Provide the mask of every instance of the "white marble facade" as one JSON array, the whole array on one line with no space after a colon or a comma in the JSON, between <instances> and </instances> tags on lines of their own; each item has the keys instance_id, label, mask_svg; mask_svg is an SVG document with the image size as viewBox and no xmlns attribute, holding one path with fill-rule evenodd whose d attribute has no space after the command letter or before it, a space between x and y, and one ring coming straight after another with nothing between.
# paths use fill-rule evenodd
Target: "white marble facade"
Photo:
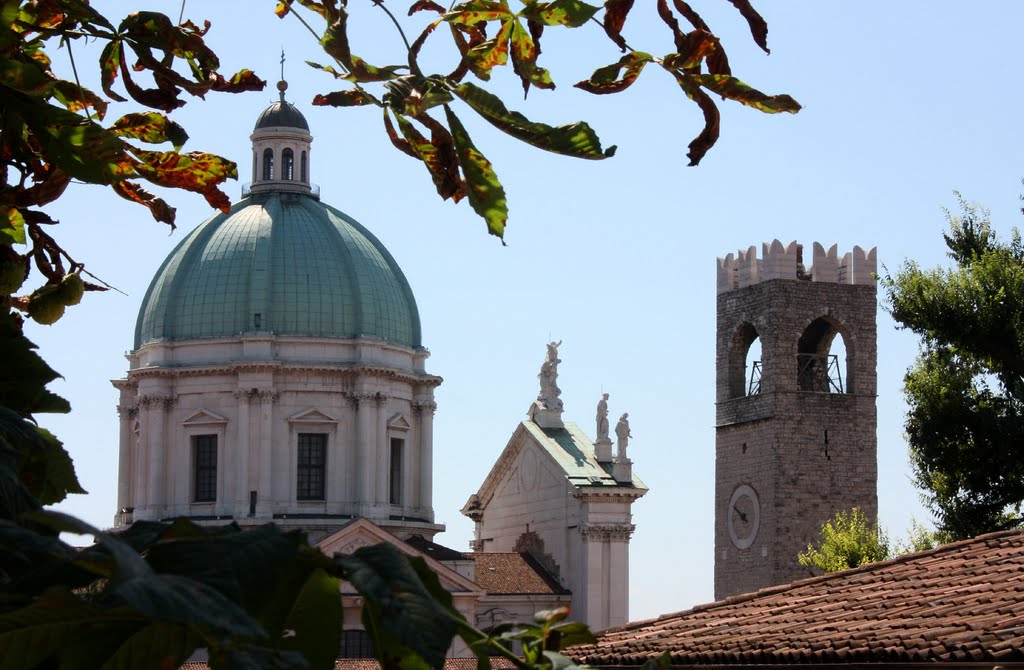
<instances>
[{"instance_id":1,"label":"white marble facade","mask_svg":"<svg viewBox=\"0 0 1024 670\"><path fill-rule=\"evenodd\" d=\"M200 521L235 520L243 524L273 522L308 529L313 540L361 516L400 536L414 534L430 537L442 528L432 522L432 448L433 390L442 380L423 371L426 351L377 341L241 336L235 339L148 343L129 355L130 367L126 378L113 382L120 391L120 470L116 527L142 519L165 519L183 515ZM303 466L306 488L300 493L298 454L300 436L313 436L312 442L325 444L325 463ZM215 447L215 484L211 484L199 443L212 443ZM323 474L322 494L316 489L318 470Z\"/></svg>"}]
</instances>

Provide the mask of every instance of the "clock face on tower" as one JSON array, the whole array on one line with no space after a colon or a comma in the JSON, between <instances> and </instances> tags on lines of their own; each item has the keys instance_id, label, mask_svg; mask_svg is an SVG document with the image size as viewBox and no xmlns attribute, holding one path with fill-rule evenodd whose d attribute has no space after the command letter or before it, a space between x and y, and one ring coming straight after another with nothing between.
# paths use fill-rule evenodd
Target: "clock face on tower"
<instances>
[{"instance_id":1,"label":"clock face on tower","mask_svg":"<svg viewBox=\"0 0 1024 670\"><path fill-rule=\"evenodd\" d=\"M760 522L760 509L758 497L753 488L743 483L735 489L728 504L727 514L729 535L732 542L738 549L747 549L752 545L758 534Z\"/></svg>"}]
</instances>

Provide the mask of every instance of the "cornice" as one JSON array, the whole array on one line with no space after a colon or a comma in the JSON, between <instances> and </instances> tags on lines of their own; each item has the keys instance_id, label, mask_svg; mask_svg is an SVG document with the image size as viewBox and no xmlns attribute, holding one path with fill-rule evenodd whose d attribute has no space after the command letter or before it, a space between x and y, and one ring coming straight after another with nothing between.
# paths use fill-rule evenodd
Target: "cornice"
<instances>
[{"instance_id":1,"label":"cornice","mask_svg":"<svg viewBox=\"0 0 1024 670\"><path fill-rule=\"evenodd\" d=\"M573 497L582 502L589 502L599 500L606 502L610 498L616 499L620 502L626 503L630 503L643 496L647 493L647 489L642 489L630 487L595 487L582 490L578 489L573 493Z\"/></svg>"},{"instance_id":2,"label":"cornice","mask_svg":"<svg viewBox=\"0 0 1024 670\"><path fill-rule=\"evenodd\" d=\"M321 374L354 378L361 376L380 377L402 381L423 387L438 387L443 381L442 377L423 373L407 372L399 369L385 366L358 364L294 363L278 361L233 361L228 363L162 367L148 367L129 370L125 380L116 380L127 385L136 384L139 379L152 378L167 378L174 379L221 374L230 374L260 372L291 372Z\"/></svg>"}]
</instances>

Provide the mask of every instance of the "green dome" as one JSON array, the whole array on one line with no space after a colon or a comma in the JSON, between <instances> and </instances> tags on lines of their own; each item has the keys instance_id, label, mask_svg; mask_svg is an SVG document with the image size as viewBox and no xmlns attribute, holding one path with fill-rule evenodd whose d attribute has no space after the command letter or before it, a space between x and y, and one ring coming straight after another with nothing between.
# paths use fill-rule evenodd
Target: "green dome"
<instances>
[{"instance_id":1,"label":"green dome","mask_svg":"<svg viewBox=\"0 0 1024 670\"><path fill-rule=\"evenodd\" d=\"M368 337L417 348L421 347L420 320L409 283L388 251L369 231L348 216L309 195L273 192L252 195L233 205L229 214L218 214L197 227L170 254L159 269L144 298L136 326L135 349L153 341L235 337L242 333L270 333L283 336L346 338Z\"/></svg>"}]
</instances>

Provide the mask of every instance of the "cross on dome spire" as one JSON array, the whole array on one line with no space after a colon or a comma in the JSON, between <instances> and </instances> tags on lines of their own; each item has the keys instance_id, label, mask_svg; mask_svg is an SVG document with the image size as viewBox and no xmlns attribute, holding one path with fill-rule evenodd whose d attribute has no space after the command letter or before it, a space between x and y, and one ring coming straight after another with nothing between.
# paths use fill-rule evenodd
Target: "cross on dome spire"
<instances>
[{"instance_id":1,"label":"cross on dome spire","mask_svg":"<svg viewBox=\"0 0 1024 670\"><path fill-rule=\"evenodd\" d=\"M285 103L285 92L288 86L284 76L285 51L282 46L280 62L281 68L281 76L277 85L280 95L280 101Z\"/></svg>"}]
</instances>

